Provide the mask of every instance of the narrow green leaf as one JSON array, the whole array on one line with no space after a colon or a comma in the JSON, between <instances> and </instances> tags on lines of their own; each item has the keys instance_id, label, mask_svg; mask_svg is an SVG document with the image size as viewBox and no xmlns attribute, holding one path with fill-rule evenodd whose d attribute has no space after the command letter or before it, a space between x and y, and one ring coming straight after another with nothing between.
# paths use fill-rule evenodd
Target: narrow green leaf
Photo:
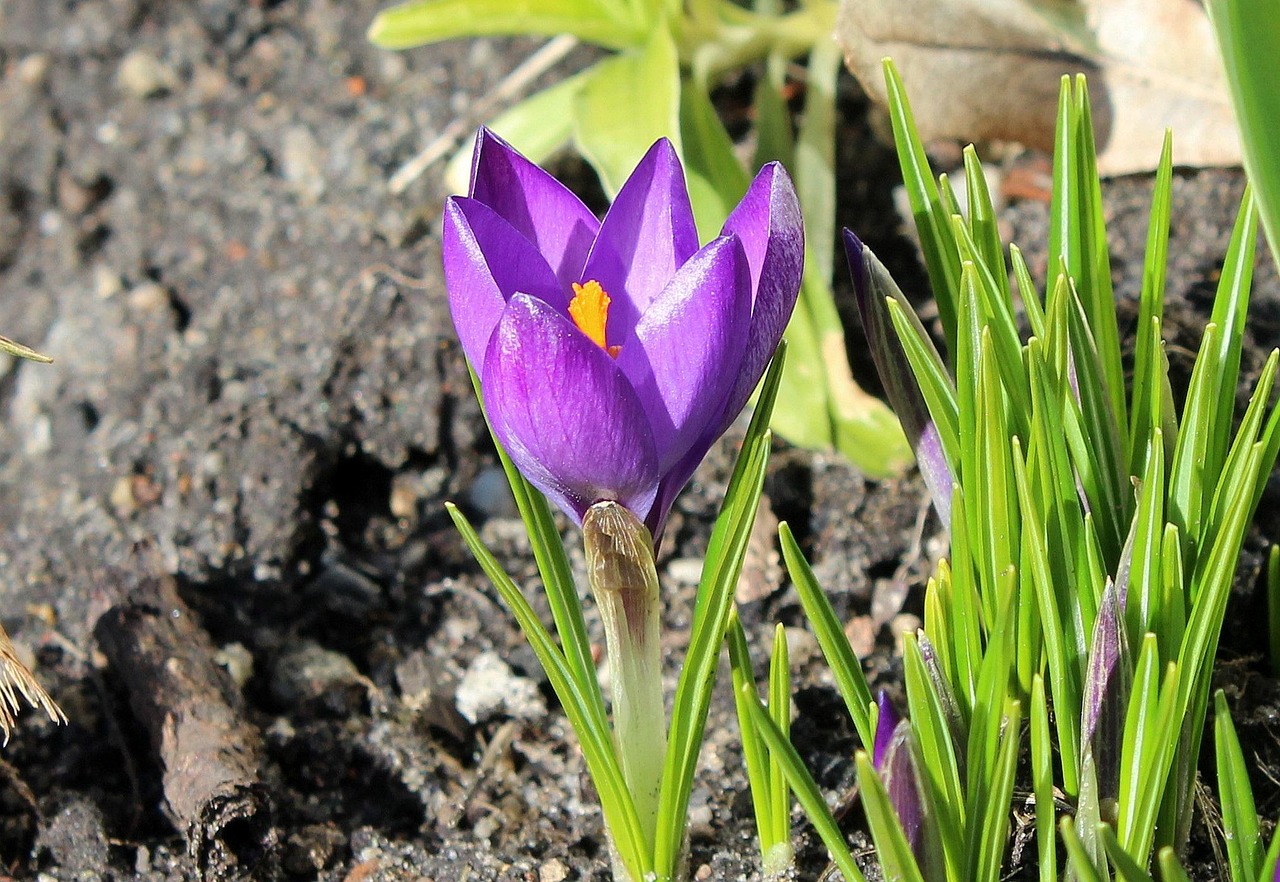
<instances>
[{"instance_id":1,"label":"narrow green leaf","mask_svg":"<svg viewBox=\"0 0 1280 882\"><path fill-rule=\"evenodd\" d=\"M1008 304L1012 301L998 227L998 223L986 177L974 146L969 145L963 151L968 212L968 230L976 246L980 261L992 272L999 287L1000 300Z\"/></svg>"},{"instance_id":2,"label":"narrow green leaf","mask_svg":"<svg viewBox=\"0 0 1280 882\"><path fill-rule=\"evenodd\" d=\"M483 570L515 617L519 626L539 660L577 735L594 784L598 792L612 840L622 861L634 878L642 878L652 869L638 815L626 786L607 720L596 709L587 688L575 678L574 672L524 596L483 543L467 519L456 507L449 503L446 508L456 527Z\"/></svg>"},{"instance_id":3,"label":"narrow green leaf","mask_svg":"<svg viewBox=\"0 0 1280 882\"><path fill-rule=\"evenodd\" d=\"M756 145L752 166L758 168L771 161L778 161L789 168L793 164L795 139L792 128L792 116L782 93L786 78L786 70L790 60L783 55L774 51L765 59L765 72L757 84L753 100L756 116Z\"/></svg>"},{"instance_id":4,"label":"narrow green leaf","mask_svg":"<svg viewBox=\"0 0 1280 882\"><path fill-rule=\"evenodd\" d=\"M863 803L871 833L885 878L899 882L924 882L922 874L883 784L865 751L859 751L855 758Z\"/></svg>"},{"instance_id":5,"label":"narrow green leaf","mask_svg":"<svg viewBox=\"0 0 1280 882\"><path fill-rule=\"evenodd\" d=\"M781 550L790 576L799 596L806 615L852 719L862 744L869 747L875 744L875 725L868 712L873 701L859 662L851 647L835 612L813 573L788 525L784 522L779 527Z\"/></svg>"},{"instance_id":6,"label":"narrow green leaf","mask_svg":"<svg viewBox=\"0 0 1280 882\"><path fill-rule=\"evenodd\" d=\"M1057 882L1056 831L1056 814L1053 777L1052 740L1043 680L1038 674L1033 680L1030 708L1030 736L1033 789L1035 800L1035 824L1038 854L1039 882Z\"/></svg>"},{"instance_id":7,"label":"narrow green leaf","mask_svg":"<svg viewBox=\"0 0 1280 882\"><path fill-rule=\"evenodd\" d=\"M1164 847L1158 853L1158 861L1163 882L1191 882L1190 878L1186 873L1179 861L1175 850L1170 847ZM1259 882L1271 882L1267 880L1259 880Z\"/></svg>"},{"instance_id":8,"label":"narrow green leaf","mask_svg":"<svg viewBox=\"0 0 1280 882\"><path fill-rule=\"evenodd\" d=\"M683 160L690 197L701 241L708 241L718 235L725 219L746 192L751 180L734 153L732 142L706 92L686 80L680 92L680 134L683 147Z\"/></svg>"},{"instance_id":9,"label":"narrow green leaf","mask_svg":"<svg viewBox=\"0 0 1280 882\"><path fill-rule=\"evenodd\" d=\"M784 737L790 738L791 712L792 708L789 654L784 627L780 623L776 625L770 665L769 688L769 715ZM788 842L790 838L790 793L779 758L770 758L771 817L774 825L771 838L772 843Z\"/></svg>"},{"instance_id":10,"label":"narrow green leaf","mask_svg":"<svg viewBox=\"0 0 1280 882\"><path fill-rule=\"evenodd\" d=\"M1222 805L1222 818L1224 837L1232 880L1252 880L1258 877L1265 859L1264 846L1260 834L1259 821L1249 777L1249 771L1233 724L1223 691L1219 689L1214 693L1214 723L1216 763L1219 792Z\"/></svg>"},{"instance_id":11,"label":"narrow green leaf","mask_svg":"<svg viewBox=\"0 0 1280 882\"><path fill-rule=\"evenodd\" d=\"M920 325L918 317L908 307L892 298L886 298L889 314L926 404L927 409L937 428L944 453L949 463L956 464L960 462L960 431L957 391L936 350Z\"/></svg>"},{"instance_id":12,"label":"narrow green leaf","mask_svg":"<svg viewBox=\"0 0 1280 882\"><path fill-rule=\"evenodd\" d=\"M1023 305L1033 336L1044 338L1046 332L1044 309L1028 268L1020 250L1016 245L1009 245L1010 260L1017 284L1020 299Z\"/></svg>"},{"instance_id":13,"label":"narrow green leaf","mask_svg":"<svg viewBox=\"0 0 1280 882\"><path fill-rule=\"evenodd\" d=\"M1101 824L1098 828L1098 833L1107 855L1116 871L1118 879L1122 882L1153 882L1152 878L1134 856L1124 851L1116 837L1114 830L1109 825ZM1144 865L1148 861L1148 856L1144 854L1139 858Z\"/></svg>"},{"instance_id":14,"label":"narrow green leaf","mask_svg":"<svg viewBox=\"0 0 1280 882\"><path fill-rule=\"evenodd\" d=\"M971 823L970 850L976 858L972 874L966 878L979 882L998 882L1008 833L1012 796L1019 752L1021 728L1020 702L1010 699L1005 705L999 749L992 772L992 786L985 801L980 817L975 817Z\"/></svg>"},{"instance_id":15,"label":"narrow green leaf","mask_svg":"<svg viewBox=\"0 0 1280 882\"><path fill-rule=\"evenodd\" d=\"M34 350L22 344L0 335L0 350L12 356L40 363L52 363L53 359Z\"/></svg>"},{"instance_id":16,"label":"narrow green leaf","mask_svg":"<svg viewBox=\"0 0 1280 882\"><path fill-rule=\"evenodd\" d=\"M810 53L807 71L804 113L795 144L792 171L805 225L806 246L812 255L814 268L820 280L829 285L832 279L836 241L835 207L836 185L835 160L835 94L837 77L843 68L843 58L839 45L832 39L816 41Z\"/></svg>"},{"instance_id":17,"label":"narrow green leaf","mask_svg":"<svg viewBox=\"0 0 1280 882\"><path fill-rule=\"evenodd\" d=\"M1274 9L1270 4L1243 0L1210 0L1205 5L1217 36L1241 133L1245 167L1257 193L1273 255L1280 259L1280 133L1274 123L1280 116L1280 95L1274 86L1280 79L1280 29L1275 28Z\"/></svg>"},{"instance_id":18,"label":"narrow green leaf","mask_svg":"<svg viewBox=\"0 0 1280 882\"><path fill-rule=\"evenodd\" d=\"M679 118L681 83L676 46L667 27L656 27L642 47L610 57L598 63L595 74L581 89L574 107L573 122L574 141L578 149L597 171L608 195L612 198L655 139L668 136L681 151Z\"/></svg>"},{"instance_id":19,"label":"narrow green leaf","mask_svg":"<svg viewBox=\"0 0 1280 882\"><path fill-rule=\"evenodd\" d=\"M1191 554L1198 554L1201 547L1204 501L1210 482L1204 470L1209 452L1211 430L1217 407L1216 397L1220 392L1222 363L1215 355L1221 335L1217 325L1210 323L1205 327L1200 349L1193 370L1170 473L1167 518L1178 526Z\"/></svg>"},{"instance_id":20,"label":"narrow green leaf","mask_svg":"<svg viewBox=\"0 0 1280 882\"><path fill-rule=\"evenodd\" d=\"M753 688L744 689L751 720L763 741L767 744L770 754L779 758L788 783L801 805L847 882L865 882L865 878L856 864L839 828L819 789L792 744L777 728L760 702Z\"/></svg>"},{"instance_id":21,"label":"narrow green leaf","mask_svg":"<svg viewBox=\"0 0 1280 882\"><path fill-rule=\"evenodd\" d=\"M1104 882L1076 832L1072 818L1068 816L1062 819L1059 827L1068 855L1070 869L1081 882Z\"/></svg>"},{"instance_id":22,"label":"narrow green leaf","mask_svg":"<svg viewBox=\"0 0 1280 882\"><path fill-rule=\"evenodd\" d=\"M727 636L736 710L739 724L742 751L750 789L759 845L763 856L773 843L774 820L771 815L772 805L770 779L771 771L769 758L750 716L748 691L755 692L754 673L745 633L735 610L731 614Z\"/></svg>"},{"instance_id":23,"label":"narrow green leaf","mask_svg":"<svg viewBox=\"0 0 1280 882\"><path fill-rule=\"evenodd\" d=\"M772 437L767 428L777 394L786 352L785 342L777 351L763 382L759 399L709 541L695 607L688 649L674 697L655 839L653 867L660 877L674 875L683 847L688 804L720 653L733 605L733 592L745 558L751 529L758 508Z\"/></svg>"},{"instance_id":24,"label":"narrow green leaf","mask_svg":"<svg viewBox=\"0 0 1280 882\"><path fill-rule=\"evenodd\" d=\"M1267 597L1268 607L1270 660L1273 674L1280 674L1280 545L1273 544L1269 550L1267 576Z\"/></svg>"},{"instance_id":25,"label":"narrow green leaf","mask_svg":"<svg viewBox=\"0 0 1280 882\"><path fill-rule=\"evenodd\" d=\"M885 59L883 66L887 90L887 99L897 152L913 214L919 233L926 265L948 345L954 348L957 328L957 300L959 296L960 266L950 224L951 212L943 210L938 190L919 137L903 83L891 60Z\"/></svg>"}]
</instances>

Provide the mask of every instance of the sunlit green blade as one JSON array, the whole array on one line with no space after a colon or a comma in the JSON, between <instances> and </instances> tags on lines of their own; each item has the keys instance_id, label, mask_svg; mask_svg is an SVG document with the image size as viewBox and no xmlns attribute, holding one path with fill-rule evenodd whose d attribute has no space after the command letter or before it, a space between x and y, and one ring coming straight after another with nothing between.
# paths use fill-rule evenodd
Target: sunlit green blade
<instances>
[{"instance_id":1,"label":"sunlit green blade","mask_svg":"<svg viewBox=\"0 0 1280 882\"><path fill-rule=\"evenodd\" d=\"M1055 808L1052 751L1053 746L1043 680L1037 675L1033 680L1030 708L1030 746L1033 786L1035 801L1035 824L1038 853L1038 868L1040 882L1056 882L1057 876L1056 843L1056 812Z\"/></svg>"},{"instance_id":2,"label":"sunlit green blade","mask_svg":"<svg viewBox=\"0 0 1280 882\"><path fill-rule=\"evenodd\" d=\"M1277 861L1280 857L1280 833L1273 832L1272 840L1265 857L1261 871L1257 878L1257 882L1274 882L1274 877L1276 870Z\"/></svg>"},{"instance_id":3,"label":"sunlit green blade","mask_svg":"<svg viewBox=\"0 0 1280 882\"><path fill-rule=\"evenodd\" d=\"M1219 689L1214 695L1214 737L1218 786L1222 807L1222 818L1224 837L1232 880L1252 880L1257 878L1265 859L1264 846L1261 839L1258 816L1249 779L1249 771L1230 714L1223 691Z\"/></svg>"},{"instance_id":4,"label":"sunlit green blade","mask_svg":"<svg viewBox=\"0 0 1280 882\"><path fill-rule=\"evenodd\" d=\"M1000 744L991 778L992 785L982 808L981 816L971 819L970 853L976 858L972 874L966 878L979 882L998 882L1009 825L1010 810L1020 742L1021 729L1020 702L1010 699L1005 706Z\"/></svg>"},{"instance_id":5,"label":"sunlit green blade","mask_svg":"<svg viewBox=\"0 0 1280 882\"><path fill-rule=\"evenodd\" d=\"M1104 882L1077 834L1071 816L1062 818L1059 828L1068 854L1070 868L1080 882Z\"/></svg>"},{"instance_id":6,"label":"sunlit green blade","mask_svg":"<svg viewBox=\"0 0 1280 882\"><path fill-rule=\"evenodd\" d=\"M936 350L920 325L915 313L895 299L886 299L889 313L929 412L936 425L943 450L949 463L960 463L959 414L956 389Z\"/></svg>"},{"instance_id":7,"label":"sunlit green blade","mask_svg":"<svg viewBox=\"0 0 1280 882\"><path fill-rule=\"evenodd\" d=\"M1259 441L1263 430L1263 420L1270 401L1272 388L1280 363L1280 352L1273 351L1261 371L1245 413L1225 461L1220 467L1207 523L1209 528L1206 533L1203 544L1211 544L1216 536L1216 525L1221 523L1226 506L1239 486L1252 446ZM1228 431L1227 425L1222 425L1221 430L1225 436Z\"/></svg>"},{"instance_id":8,"label":"sunlit green blade","mask_svg":"<svg viewBox=\"0 0 1280 882\"><path fill-rule=\"evenodd\" d=\"M1280 545L1273 544L1269 552L1267 572L1267 595L1268 609L1270 662L1273 674L1280 673Z\"/></svg>"},{"instance_id":9,"label":"sunlit green blade","mask_svg":"<svg viewBox=\"0 0 1280 882\"><path fill-rule=\"evenodd\" d=\"M1211 429L1218 405L1214 398L1221 392L1221 361L1214 356L1221 338L1220 330L1216 324L1210 323L1206 326L1193 371L1170 473L1168 496L1168 519L1179 526L1190 553L1200 554L1205 496L1210 492L1208 476L1203 470L1209 454Z\"/></svg>"},{"instance_id":10,"label":"sunlit green blade","mask_svg":"<svg viewBox=\"0 0 1280 882\"><path fill-rule=\"evenodd\" d=\"M875 725L867 709L874 704L859 662L851 647L840 622L812 571L788 525L784 522L779 527L780 542L785 563L810 623L863 745L869 747L875 744Z\"/></svg>"},{"instance_id":11,"label":"sunlit green blade","mask_svg":"<svg viewBox=\"0 0 1280 882\"><path fill-rule=\"evenodd\" d=\"M776 627L770 664L769 687L769 714L783 736L789 738L792 706L789 654L784 627L779 623ZM790 835L790 793L780 759L771 756L770 763L771 814L773 823L772 843L788 842Z\"/></svg>"},{"instance_id":12,"label":"sunlit green blade","mask_svg":"<svg viewBox=\"0 0 1280 882\"><path fill-rule=\"evenodd\" d=\"M1275 88L1280 79L1280 28L1276 28L1274 4L1255 0L1210 0L1205 5L1217 36L1241 134L1245 165L1257 194L1273 254L1280 260L1280 130L1274 122L1280 117L1280 92Z\"/></svg>"},{"instance_id":13,"label":"sunlit green blade","mask_svg":"<svg viewBox=\"0 0 1280 882\"><path fill-rule=\"evenodd\" d=\"M1145 459L1147 464L1139 491L1139 499L1130 534L1133 542L1127 591L1126 617L1131 645L1136 644L1147 631L1154 631L1163 614L1160 603L1163 593L1163 573L1161 557L1164 526L1163 504L1165 497L1165 480L1163 432L1155 428Z\"/></svg>"},{"instance_id":14,"label":"sunlit green blade","mask_svg":"<svg viewBox=\"0 0 1280 882\"><path fill-rule=\"evenodd\" d=\"M542 665L578 737L604 812L614 845L633 878L642 878L651 868L643 833L634 805L625 783L607 720L596 709L588 688L578 680L559 648L519 589L484 545L464 515L450 503L447 510L468 547L515 617L519 626Z\"/></svg>"},{"instance_id":15,"label":"sunlit green blade","mask_svg":"<svg viewBox=\"0 0 1280 882\"><path fill-rule=\"evenodd\" d=\"M839 869L848 882L865 882L865 878L859 869L822 794L790 742L777 728L762 705L752 686L744 690L751 719L772 755L778 757L789 785Z\"/></svg>"},{"instance_id":16,"label":"sunlit green blade","mask_svg":"<svg viewBox=\"0 0 1280 882\"><path fill-rule=\"evenodd\" d=\"M774 820L771 816L770 760L750 716L748 690L754 695L755 686L753 669L745 633L735 610L731 615L727 636L736 710L739 723L741 746L749 784L759 843L763 855L773 841Z\"/></svg>"},{"instance_id":17,"label":"sunlit green blade","mask_svg":"<svg viewBox=\"0 0 1280 882\"><path fill-rule=\"evenodd\" d=\"M983 264L990 269L999 288L1000 301L1012 304L1011 296L997 221L988 184L975 148L970 144L964 150L966 197L968 208L968 229Z\"/></svg>"},{"instance_id":18,"label":"sunlit green blade","mask_svg":"<svg viewBox=\"0 0 1280 882\"><path fill-rule=\"evenodd\" d=\"M938 191L916 128L903 83L891 60L885 59L883 67L887 90L887 101L905 187L910 201L945 337L949 346L954 347L956 331L956 301L959 296L960 266L950 224L950 212L943 210Z\"/></svg>"},{"instance_id":19,"label":"sunlit green blade","mask_svg":"<svg viewBox=\"0 0 1280 882\"><path fill-rule=\"evenodd\" d=\"M1166 428L1159 424L1153 424L1153 412L1163 404L1158 400L1168 386L1167 362L1163 356L1159 329L1163 314L1169 228L1171 211L1172 151L1171 133L1166 131L1152 197L1138 320L1136 331L1128 461L1131 474L1142 474L1152 428ZM1169 435L1167 440L1172 442L1177 435Z\"/></svg>"},{"instance_id":20,"label":"sunlit green blade","mask_svg":"<svg viewBox=\"0 0 1280 882\"><path fill-rule=\"evenodd\" d=\"M1045 334L1045 320L1044 309L1025 261L1016 245L1009 245L1010 260L1017 283L1018 291L1031 328L1032 335L1043 338Z\"/></svg>"},{"instance_id":21,"label":"sunlit green blade","mask_svg":"<svg viewBox=\"0 0 1280 882\"><path fill-rule=\"evenodd\" d=\"M1077 74L1075 84L1076 146L1079 156L1076 168L1079 179L1079 197L1077 221L1081 227L1081 275L1075 277L1096 346L1101 376L1117 426L1121 446L1119 452L1121 459L1127 450L1126 440L1128 432L1124 376L1120 353L1119 333L1115 318L1115 299L1112 284L1100 179L1098 174L1088 88L1083 74Z\"/></svg>"},{"instance_id":22,"label":"sunlit green blade","mask_svg":"<svg viewBox=\"0 0 1280 882\"><path fill-rule=\"evenodd\" d=\"M904 673L913 732L919 751L918 770L927 783L943 844L945 860L951 874L957 873L964 864L964 855L954 848L963 842L962 832L965 828L964 801L957 754L964 747L953 743L945 709L930 679L915 635L906 633L903 637Z\"/></svg>"},{"instance_id":23,"label":"sunlit green blade","mask_svg":"<svg viewBox=\"0 0 1280 882\"><path fill-rule=\"evenodd\" d=\"M923 876L884 786L865 751L858 751L856 758L858 780L862 795L863 804L878 857L886 879L898 880L902 882L924 882Z\"/></svg>"},{"instance_id":24,"label":"sunlit green blade","mask_svg":"<svg viewBox=\"0 0 1280 882\"><path fill-rule=\"evenodd\" d=\"M794 139L791 114L782 93L789 59L776 52L769 55L765 62L765 72L757 84L753 104L756 115L756 128L757 140L752 166L758 168L771 161L778 161L788 167L792 166L794 155Z\"/></svg>"},{"instance_id":25,"label":"sunlit green blade","mask_svg":"<svg viewBox=\"0 0 1280 882\"><path fill-rule=\"evenodd\" d=\"M1175 850L1170 847L1164 847L1158 853L1158 862L1163 882L1191 882L1190 878L1186 873L1179 861ZM1269 878L1264 882L1270 882Z\"/></svg>"},{"instance_id":26,"label":"sunlit green blade","mask_svg":"<svg viewBox=\"0 0 1280 882\"><path fill-rule=\"evenodd\" d=\"M654 141L662 137L671 138L679 151L681 83L676 46L667 27L655 28L642 46L606 59L597 64L595 74L582 86L573 108L573 134L576 147L598 172L606 193L612 198Z\"/></svg>"},{"instance_id":27,"label":"sunlit green blade","mask_svg":"<svg viewBox=\"0 0 1280 882\"><path fill-rule=\"evenodd\" d=\"M1181 687L1182 673L1175 664L1169 664L1154 708L1149 706L1151 691L1139 697L1137 676L1131 698L1130 717L1126 722L1122 759L1121 793L1117 835L1124 849L1131 854L1149 854L1153 846L1162 800L1170 790L1169 774L1180 743L1169 734L1181 730L1180 721L1185 718L1178 713L1178 693ZM1130 767L1130 761L1139 772L1136 787L1130 791L1127 800L1123 790ZM1158 658L1153 636L1148 635L1142 651ZM1124 759L1126 748L1132 748L1131 761ZM1136 715L1132 705L1140 701L1141 712Z\"/></svg>"},{"instance_id":28,"label":"sunlit green blade","mask_svg":"<svg viewBox=\"0 0 1280 882\"><path fill-rule=\"evenodd\" d=\"M683 848L686 816L694 771L701 746L715 676L733 602L733 593L745 558L751 529L759 504L772 436L766 428L776 399L787 346L780 346L768 371L708 545L694 611L689 646L674 697L654 847L654 868L660 877L674 875Z\"/></svg>"},{"instance_id":29,"label":"sunlit green blade","mask_svg":"<svg viewBox=\"0 0 1280 882\"><path fill-rule=\"evenodd\" d=\"M613 16L599 0L416 0L382 10L375 18L368 31L368 38L377 45L391 49L409 48L452 38L497 35L537 35L549 37L565 33L572 34L583 40L611 48L622 48L643 41L645 32L626 20Z\"/></svg>"},{"instance_id":30,"label":"sunlit green blade","mask_svg":"<svg viewBox=\"0 0 1280 882\"><path fill-rule=\"evenodd\" d=\"M1235 400L1234 393L1238 383L1244 327L1246 321L1255 260L1258 221L1255 200L1247 186L1233 231L1217 288L1211 320L1220 330L1217 353L1209 353L1221 362L1218 387L1215 392L1216 412L1209 428L1210 436L1205 465L1206 475L1215 475L1226 453Z\"/></svg>"},{"instance_id":31,"label":"sunlit green blade","mask_svg":"<svg viewBox=\"0 0 1280 882\"><path fill-rule=\"evenodd\" d=\"M1103 844L1107 855L1116 871L1117 878L1122 882L1153 882L1152 878L1135 859L1121 847L1112 828L1108 825L1099 825L1098 833ZM1144 854L1142 859L1145 864L1147 858Z\"/></svg>"},{"instance_id":32,"label":"sunlit green blade","mask_svg":"<svg viewBox=\"0 0 1280 882\"><path fill-rule=\"evenodd\" d=\"M581 684L593 718L606 719L604 703L578 594L567 555L548 502L544 496L526 480L512 462L490 425L489 431L528 534L564 656L577 684ZM478 377L469 369L474 390L483 412L483 398Z\"/></svg>"},{"instance_id":33,"label":"sunlit green blade","mask_svg":"<svg viewBox=\"0 0 1280 882\"><path fill-rule=\"evenodd\" d=\"M1017 439L1013 439L1012 467L1019 499L1024 539L1021 567L1029 573L1034 585L1043 627L1043 637L1050 677L1051 691L1056 708L1081 708L1080 661L1068 643L1070 633L1061 620L1052 572L1038 512L1028 483ZM1076 712L1058 712L1054 716L1063 772L1063 789L1073 795L1078 792L1078 747L1080 743L1080 718Z\"/></svg>"}]
</instances>

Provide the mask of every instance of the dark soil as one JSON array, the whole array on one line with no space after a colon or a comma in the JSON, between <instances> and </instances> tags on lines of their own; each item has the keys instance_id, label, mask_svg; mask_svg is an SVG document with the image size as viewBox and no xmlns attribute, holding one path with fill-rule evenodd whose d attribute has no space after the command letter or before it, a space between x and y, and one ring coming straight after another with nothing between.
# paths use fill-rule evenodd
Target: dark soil
<instances>
[{"instance_id":1,"label":"dark soil","mask_svg":"<svg viewBox=\"0 0 1280 882\"><path fill-rule=\"evenodd\" d=\"M63 728L26 713L0 764L0 873L49 880L230 878L607 880L598 808L578 751L537 663L447 520L442 503L459 501L517 580L536 584L527 542L512 512L449 322L439 268L437 216L445 193L434 168L399 197L388 193L387 177L505 75L536 43L481 40L394 54L369 47L362 35L380 2L16 1L0 8L0 331L55 356L55 365L0 364L3 622L71 719ZM866 661L873 684L899 688L893 631L918 625L920 587L944 545L916 477L873 483L840 459L778 444L766 489L773 515L792 523ZM760 647L776 620L791 628L797 690L795 741L834 800L851 785L854 737L777 558L766 516L742 595L744 623ZM1175 370L1187 372L1242 187L1238 172L1183 172L1176 181L1169 312ZM699 880L755 877L753 828L729 694L718 691L692 807L692 866ZM1280 533L1273 492L1245 556L1223 648L1224 671L1248 753L1269 769L1280 762L1277 683L1265 669L1258 571L1267 539ZM924 295L924 274L892 201L894 154L873 138L865 107L850 84L841 143L843 222L861 231L915 298ZM673 666L686 640L697 564L740 436L731 431L678 502L662 550ZM1136 297L1151 181L1141 177L1108 186L1117 287ZM1280 290L1269 268L1259 272L1246 367L1255 371L1280 337ZM1042 269L1046 205L1026 198L1004 212L1010 231ZM799 820L802 879L821 873L826 857ZM853 361L873 388L847 291L841 293ZM1259 774L1259 809L1270 818L1280 809L1280 789ZM1209 837L1196 838L1200 879L1213 877ZM182 777L185 768L223 769L215 781Z\"/></svg>"}]
</instances>

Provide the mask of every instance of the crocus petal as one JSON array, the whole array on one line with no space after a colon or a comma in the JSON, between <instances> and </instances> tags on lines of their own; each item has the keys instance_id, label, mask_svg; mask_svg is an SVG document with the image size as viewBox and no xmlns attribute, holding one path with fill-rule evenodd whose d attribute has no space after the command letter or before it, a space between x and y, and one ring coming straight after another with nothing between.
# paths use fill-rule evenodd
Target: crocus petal
<instances>
[{"instance_id":1,"label":"crocus petal","mask_svg":"<svg viewBox=\"0 0 1280 882\"><path fill-rule=\"evenodd\" d=\"M548 173L524 157L490 131L482 128L477 136L472 169L471 196L491 207L538 248L566 290L570 283L578 280L587 255L599 229L599 221L579 198Z\"/></svg>"},{"instance_id":2,"label":"crocus petal","mask_svg":"<svg viewBox=\"0 0 1280 882\"><path fill-rule=\"evenodd\" d=\"M442 256L451 312L464 352L476 371L481 372L490 337L512 295L519 291L538 297L563 313L568 308L564 290L539 250L504 219L483 203L463 197L450 197L445 204L442 237Z\"/></svg>"},{"instance_id":3,"label":"crocus petal","mask_svg":"<svg viewBox=\"0 0 1280 882\"><path fill-rule=\"evenodd\" d=\"M880 690L877 698L878 714L873 753L873 766L879 771L883 772L887 751L901 718L888 695L884 690Z\"/></svg>"},{"instance_id":4,"label":"crocus petal","mask_svg":"<svg viewBox=\"0 0 1280 882\"><path fill-rule=\"evenodd\" d=\"M735 380L746 343L750 313L750 277L746 257L737 236L715 239L681 267L639 320L632 337L623 341L617 363L639 396L656 438L659 470L665 472L705 437L708 423L718 419L724 407L725 394ZM697 454L700 459L710 441L704 441Z\"/></svg>"},{"instance_id":5,"label":"crocus petal","mask_svg":"<svg viewBox=\"0 0 1280 882\"><path fill-rule=\"evenodd\" d=\"M610 325L618 339L626 339L641 316L677 271L698 249L698 238L682 168L672 144L664 138L653 145L621 188L603 221L582 273L583 280L597 280L612 299Z\"/></svg>"},{"instance_id":6,"label":"crocus petal","mask_svg":"<svg viewBox=\"0 0 1280 882\"><path fill-rule=\"evenodd\" d=\"M644 519L656 496L659 473L652 434L639 399L611 357L548 304L524 294L516 294L510 301L490 340L482 381L487 411L498 438L523 475L579 523L590 505L601 500L616 500Z\"/></svg>"},{"instance_id":7,"label":"crocus petal","mask_svg":"<svg viewBox=\"0 0 1280 882\"><path fill-rule=\"evenodd\" d=\"M783 167L776 162L765 165L756 176L744 197L725 222L722 235L734 234L741 239L751 270L753 301L750 332L739 376L729 397L719 430L727 428L748 400L780 340L796 304L803 272L804 254L803 222L799 205L791 180Z\"/></svg>"}]
</instances>

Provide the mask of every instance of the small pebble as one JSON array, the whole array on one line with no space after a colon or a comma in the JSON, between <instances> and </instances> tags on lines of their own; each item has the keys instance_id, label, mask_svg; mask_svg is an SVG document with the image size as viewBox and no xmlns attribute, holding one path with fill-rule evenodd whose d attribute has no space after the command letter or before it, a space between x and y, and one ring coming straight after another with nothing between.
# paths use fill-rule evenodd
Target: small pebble
<instances>
[{"instance_id":1,"label":"small pebble","mask_svg":"<svg viewBox=\"0 0 1280 882\"><path fill-rule=\"evenodd\" d=\"M562 861L553 858L540 866L538 874L538 878L539 882L564 882L568 877L568 869Z\"/></svg>"},{"instance_id":2,"label":"small pebble","mask_svg":"<svg viewBox=\"0 0 1280 882\"><path fill-rule=\"evenodd\" d=\"M122 89L135 97L145 99L173 89L177 83L177 77L172 70L153 55L141 48L129 53L122 61L117 74L117 80Z\"/></svg>"},{"instance_id":3,"label":"small pebble","mask_svg":"<svg viewBox=\"0 0 1280 882\"><path fill-rule=\"evenodd\" d=\"M474 725L502 716L527 721L540 720L547 712L545 700L532 680L517 675L495 652L485 652L477 656L465 673L457 688L455 700L458 711L466 720Z\"/></svg>"}]
</instances>

